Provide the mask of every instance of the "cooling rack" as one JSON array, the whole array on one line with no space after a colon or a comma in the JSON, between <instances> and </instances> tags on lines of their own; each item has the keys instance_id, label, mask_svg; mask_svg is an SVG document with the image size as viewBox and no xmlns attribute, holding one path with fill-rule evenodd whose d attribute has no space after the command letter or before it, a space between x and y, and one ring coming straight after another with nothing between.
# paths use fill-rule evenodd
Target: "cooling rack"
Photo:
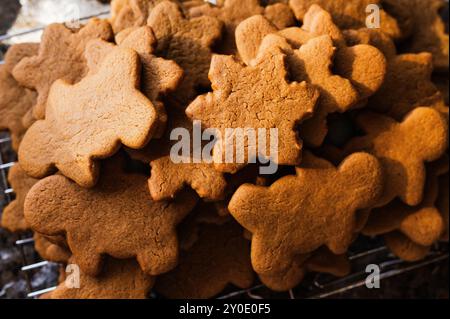
<instances>
[{"instance_id":1,"label":"cooling rack","mask_svg":"<svg viewBox=\"0 0 450 319\"><path fill-rule=\"evenodd\" d=\"M401 260L392 255L381 240L360 237L349 250L349 257L352 267L352 271L347 277L337 278L330 275L320 274L309 274L302 284L286 293L274 293L260 283L248 289L237 290L231 288L217 298L221 299L244 298L258 299L269 298L288 298L292 299L303 298L309 298L314 299L335 297L366 285L367 274L366 269L367 264L376 264L380 269L379 278L381 285L383 280L404 274L421 268L449 260L448 243L437 243L425 259L414 263L408 263ZM23 235L14 244L21 254L23 262L21 269L27 282L27 298L36 298L55 289L55 286L36 289L31 279L31 272L54 263L37 259L36 254L29 255L26 248L34 244L34 239L29 235ZM7 176L9 168L13 166L15 161L15 156L11 150L11 141L9 136L3 132L0 137L0 213L6 205L14 199L14 191L8 183ZM9 34L0 36L0 42L14 39L16 40L25 35L42 32L43 27L39 27L16 34ZM106 17L110 12L102 12L95 15L83 17L81 21L87 20L93 17Z\"/></svg>"}]
</instances>

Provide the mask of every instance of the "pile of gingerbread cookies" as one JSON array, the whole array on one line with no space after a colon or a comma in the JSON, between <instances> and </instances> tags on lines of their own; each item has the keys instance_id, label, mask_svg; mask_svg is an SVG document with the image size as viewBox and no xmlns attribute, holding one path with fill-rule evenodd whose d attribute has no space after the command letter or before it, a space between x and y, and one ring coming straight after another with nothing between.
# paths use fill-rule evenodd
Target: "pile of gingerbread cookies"
<instances>
[{"instance_id":1,"label":"pile of gingerbread cookies","mask_svg":"<svg viewBox=\"0 0 450 319\"><path fill-rule=\"evenodd\" d=\"M0 129L9 131L19 159L7 175L17 198L3 210L2 226L14 232L33 231L37 250L44 259L80 268L80 288L68 287L63 270L59 286L47 298L146 298L152 291L166 298L212 298L228 287L248 288L260 281L275 291L285 291L297 286L309 272L323 272L342 277L349 273L348 247L360 236L382 236L393 254L409 262L424 258L436 242L448 240L448 77L449 39L439 14L444 2L440 0L295 0L285 1L223 0L214 5L200 0L113 0L110 20L93 19L77 30L58 23L46 27L40 44L25 43L11 46L0 69ZM272 175L260 174L259 165L247 160L243 163L197 162L175 163L169 154L175 142L170 133L180 127L193 134L193 121L201 121L202 129L253 128L278 129L278 171ZM366 7L371 4L379 5L380 26L368 29ZM213 146L214 157L224 157L223 148Z\"/></svg>"}]
</instances>

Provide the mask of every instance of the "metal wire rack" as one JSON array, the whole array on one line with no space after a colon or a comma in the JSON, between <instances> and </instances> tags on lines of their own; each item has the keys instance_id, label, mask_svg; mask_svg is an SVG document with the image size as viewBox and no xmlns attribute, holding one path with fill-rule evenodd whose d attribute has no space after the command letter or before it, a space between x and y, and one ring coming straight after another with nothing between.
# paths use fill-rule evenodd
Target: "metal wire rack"
<instances>
[{"instance_id":1,"label":"metal wire rack","mask_svg":"<svg viewBox=\"0 0 450 319\"><path fill-rule=\"evenodd\" d=\"M413 263L407 263L393 256L382 242L365 238L362 245L350 249L349 256L352 266L352 273L345 277L337 278L329 275L319 274L314 275L311 279L303 283L298 287L286 293L278 295L276 297L293 299L302 298L327 298L339 295L354 289L365 286L367 274L364 267L369 264L376 264L380 269L380 281L396 276L430 265L449 260L448 244L444 243L436 244L430 253L424 260ZM55 289L55 286L38 289L34 287L31 279L30 272L54 263L40 260L35 257L30 257L26 252L26 247L34 244L34 239L29 236L22 236L15 244L21 255L23 262L21 269L27 282L27 298L35 298ZM7 172L14 164L14 155L5 156L5 154L12 154L9 135L3 134L0 138L0 214L3 209L1 205L5 206L13 200L14 190L8 185ZM248 289L232 290L221 295L217 299L245 298L260 299L275 295L261 283ZM0 42L32 33L41 32L44 28L37 28L16 34L0 36ZM87 20L93 17L107 16L110 12L102 12L95 15L83 17L81 21Z\"/></svg>"}]
</instances>

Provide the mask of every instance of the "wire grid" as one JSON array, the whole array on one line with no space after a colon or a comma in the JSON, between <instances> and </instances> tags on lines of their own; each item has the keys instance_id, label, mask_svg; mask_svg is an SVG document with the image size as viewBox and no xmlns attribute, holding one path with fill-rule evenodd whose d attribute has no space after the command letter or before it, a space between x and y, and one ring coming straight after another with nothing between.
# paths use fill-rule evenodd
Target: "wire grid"
<instances>
[{"instance_id":1,"label":"wire grid","mask_svg":"<svg viewBox=\"0 0 450 319\"><path fill-rule=\"evenodd\" d=\"M370 242L349 251L349 259L352 265L352 271L347 277L337 278L330 275L316 274L309 280L303 283L298 287L282 294L276 294L277 297L295 299L302 298L319 299L332 297L366 285L366 279L368 275L365 268L369 264L379 265L380 273L380 280L390 278L430 265L449 260L448 243L438 243L424 260L413 263L408 263L401 260L392 255L384 244L379 241L372 242L366 238L358 241ZM49 287L37 290L33 287L29 272L48 265L49 261L30 260L25 251L25 246L34 244L34 239L30 237L22 237L15 243L21 254L23 262L21 270L25 276L28 291L27 298L34 298L51 291L57 287ZM7 174L9 168L15 164L13 160L6 161L4 156L7 152L11 153L10 142L10 137L4 137L0 137L0 193L3 197L4 207L12 201L13 189L8 185ZM248 289L237 290L233 289L218 297L218 299L246 298L255 299L262 299L276 295L261 283ZM17 34L0 36L0 42L35 32L41 32L44 28L36 28ZM109 12L103 12L96 15L81 18L81 21L87 20L93 17L99 17L109 14Z\"/></svg>"}]
</instances>

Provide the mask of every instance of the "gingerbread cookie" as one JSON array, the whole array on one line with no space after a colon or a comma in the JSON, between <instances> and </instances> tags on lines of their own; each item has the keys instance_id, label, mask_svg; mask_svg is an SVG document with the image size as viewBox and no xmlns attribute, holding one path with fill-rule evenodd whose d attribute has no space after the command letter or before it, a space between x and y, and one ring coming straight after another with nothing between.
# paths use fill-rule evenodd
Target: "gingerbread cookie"
<instances>
[{"instance_id":1,"label":"gingerbread cookie","mask_svg":"<svg viewBox=\"0 0 450 319\"><path fill-rule=\"evenodd\" d=\"M180 136L176 136L177 140L170 140L173 130L183 130L183 136L189 136L189 150L191 150L191 146L195 147L193 139L194 135L193 130L197 130L196 134L201 134L201 127L194 128L192 122L184 113L184 109L176 105L172 105L169 110L169 121L166 133L163 138L152 140L143 150L128 150L128 153L134 158L143 162L151 164L151 175L148 183L151 196L155 201L170 199L174 197L187 186L195 190L200 197L206 200L222 200L225 198L227 183L223 173L216 171L212 163L203 162L201 158L197 158L192 151L188 158L181 158L176 161L172 158L173 148L179 141Z\"/></svg>"},{"instance_id":2,"label":"gingerbread cookie","mask_svg":"<svg viewBox=\"0 0 450 319\"><path fill-rule=\"evenodd\" d=\"M342 277L346 276L350 273L351 269L350 262L346 254L335 255L325 248L321 248L313 254L307 261L305 264L307 270L313 272L317 272L330 274L336 277Z\"/></svg>"},{"instance_id":3,"label":"gingerbread cookie","mask_svg":"<svg viewBox=\"0 0 450 319\"><path fill-rule=\"evenodd\" d=\"M311 254L301 255L296 258L294 264L287 273L283 273L278 275L259 275L262 282L271 289L277 291L286 291L292 289L302 282L305 275L309 272L320 272L330 274L337 277L343 277L349 274L350 270L350 264L346 255L335 255L325 248L321 248Z\"/></svg>"},{"instance_id":4,"label":"gingerbread cookie","mask_svg":"<svg viewBox=\"0 0 450 319\"><path fill-rule=\"evenodd\" d=\"M15 44L10 47L7 51L5 55L4 62L4 66L8 72L12 73L15 66L23 59L27 57L32 57L38 54L40 43L21 43L19 44Z\"/></svg>"},{"instance_id":5,"label":"gingerbread cookie","mask_svg":"<svg viewBox=\"0 0 450 319\"><path fill-rule=\"evenodd\" d=\"M385 81L377 93L371 98L369 107L377 111L385 113L398 120L402 119L408 112L419 106L428 106L428 104L424 104L424 100L439 92L431 80L431 76L433 69L431 53L421 53L419 54L406 54L398 55L388 61L388 67Z\"/></svg>"},{"instance_id":6,"label":"gingerbread cookie","mask_svg":"<svg viewBox=\"0 0 450 319\"><path fill-rule=\"evenodd\" d=\"M389 61L397 55L397 52L395 44L389 36L379 30L366 28L354 30L354 29L347 30L343 30L342 33L348 46L355 46L359 44L364 44L373 46L380 50L386 58L387 61Z\"/></svg>"},{"instance_id":7,"label":"gingerbread cookie","mask_svg":"<svg viewBox=\"0 0 450 319\"><path fill-rule=\"evenodd\" d=\"M26 196L31 187L38 182L38 180L30 177L23 170L17 162L15 165L11 167L8 173L8 180L15 193L16 198L4 208L1 218L1 226L12 232L23 232L29 230L29 226L24 218L24 204Z\"/></svg>"},{"instance_id":8,"label":"gingerbread cookie","mask_svg":"<svg viewBox=\"0 0 450 319\"><path fill-rule=\"evenodd\" d=\"M414 21L413 25L414 27L409 40L406 44L406 48L407 52L421 53L422 52L429 52L432 54L433 64L436 70L444 72L448 72L449 66L449 36L444 23L441 18L440 14L440 10L445 6L445 2L441 0L413 0L411 1L407 1L407 6L411 13L411 19Z\"/></svg>"},{"instance_id":9,"label":"gingerbread cookie","mask_svg":"<svg viewBox=\"0 0 450 319\"><path fill-rule=\"evenodd\" d=\"M56 289L50 293L50 299L143 299L147 298L154 283L154 277L148 275L143 272L136 261L131 259L125 260L120 260L108 258L101 274L95 277L89 275L80 270L80 276L79 287L71 287L64 281L58 285Z\"/></svg>"},{"instance_id":10,"label":"gingerbread cookie","mask_svg":"<svg viewBox=\"0 0 450 319\"><path fill-rule=\"evenodd\" d=\"M19 161L23 169L30 175L34 177L43 177L52 173L57 169L63 174L84 187L91 187L95 185L99 172L98 159L105 158L113 155L122 144L132 148L141 148L147 144L157 128L157 113L154 106L139 90L140 62L136 52L129 49L119 49L114 51L104 59L98 72L86 77L79 83L71 85L63 81L58 81L53 85L49 95L46 118L33 124L27 132L19 150Z\"/></svg>"},{"instance_id":11,"label":"gingerbread cookie","mask_svg":"<svg viewBox=\"0 0 450 319\"><path fill-rule=\"evenodd\" d=\"M383 236L385 241L386 245L392 253L401 259L405 261L412 262L418 261L426 257L430 250L430 246L423 246L415 243L399 232L393 232Z\"/></svg>"},{"instance_id":12,"label":"gingerbread cookie","mask_svg":"<svg viewBox=\"0 0 450 319\"><path fill-rule=\"evenodd\" d=\"M344 112L371 96L382 84L384 77L386 65L385 58L376 48L366 45L360 45L352 47L346 47L343 35L333 22L330 15L318 6L314 4L307 12L302 28L290 28L279 31L262 16L254 16L242 22L236 30L238 49L243 60L248 62L255 58L258 51L270 50L275 46L281 47L288 56L288 64L291 78L296 81L306 80L319 88L321 94L318 107L312 118L305 121L301 126L300 136L310 145L317 147L321 145L327 133L327 115L334 112ZM336 51L334 45L339 46ZM277 33L278 37L272 34Z\"/></svg>"},{"instance_id":13,"label":"gingerbread cookie","mask_svg":"<svg viewBox=\"0 0 450 319\"><path fill-rule=\"evenodd\" d=\"M141 90L150 100L156 108L158 117L158 126L154 134L155 139L163 136L167 124L167 114L163 103L161 99L169 93L174 91L178 86L181 81L183 74L183 70L173 61L163 59L155 56L154 52L156 48L156 39L150 27L144 26L145 27L127 29L123 31L116 36L116 40L118 47L131 49L136 51L139 55L142 67L141 84ZM87 44L86 53L86 59L91 73L97 72L103 60L117 46L102 40L93 40Z\"/></svg>"},{"instance_id":14,"label":"gingerbread cookie","mask_svg":"<svg viewBox=\"0 0 450 319\"><path fill-rule=\"evenodd\" d=\"M398 230L416 243L425 246L429 246L438 240L443 233L444 223L439 211L434 207L439 195L439 177L447 173L449 169L448 156L445 156L435 162L428 164L426 173L427 173L426 183L424 188L425 192L424 198L419 206L412 207L404 204L400 200L395 200L386 206L373 210L367 223L362 232L366 235L373 236L384 234Z\"/></svg>"},{"instance_id":15,"label":"gingerbread cookie","mask_svg":"<svg viewBox=\"0 0 450 319\"><path fill-rule=\"evenodd\" d=\"M234 54L236 51L235 30L238 24L245 19L254 15L263 14L264 9L260 4L259 0L248 0L244 1L236 0L225 0L222 6L216 6L209 4L192 8L189 13L193 17L208 16L217 18L223 22L225 27L224 37L219 49L221 54ZM277 15L277 19L282 17ZM270 15L274 16L273 11ZM278 23L283 23L278 20Z\"/></svg>"},{"instance_id":16,"label":"gingerbread cookie","mask_svg":"<svg viewBox=\"0 0 450 319\"><path fill-rule=\"evenodd\" d=\"M438 111L431 108L421 107L415 109L406 116L403 121L399 123L389 117L369 112L362 113L357 118L358 125L366 132L366 136L353 138L346 146L346 153L350 154L355 151L367 151L379 158L386 174L384 192L376 206L381 207L387 204L397 197L410 206L421 204L425 179L425 168L424 163L439 159L445 152L448 142L448 124Z\"/></svg>"},{"instance_id":17,"label":"gingerbread cookie","mask_svg":"<svg viewBox=\"0 0 450 319\"><path fill-rule=\"evenodd\" d=\"M261 187L247 184L240 187L229 202L229 211L237 221L252 233L252 265L258 274L282 274L290 268L296 255L309 253L325 244L334 254L341 254L345 252L353 237L356 211L375 204L382 192L383 180L381 165L375 157L365 153L357 153L347 157L337 169L330 163L306 152L301 166L296 168L297 175L283 177L269 187ZM330 192L334 194L332 202L329 196Z\"/></svg>"},{"instance_id":18,"label":"gingerbread cookie","mask_svg":"<svg viewBox=\"0 0 450 319\"><path fill-rule=\"evenodd\" d=\"M52 242L44 235L37 233L35 233L33 237L34 239L34 248L43 259L49 261L57 263L61 263L66 264L71 256L71 252L65 247L56 244Z\"/></svg>"},{"instance_id":19,"label":"gingerbread cookie","mask_svg":"<svg viewBox=\"0 0 450 319\"><path fill-rule=\"evenodd\" d=\"M27 43L22 44L17 44L10 47L5 56L5 64L0 66L0 131L5 130L9 130L12 141L12 148L17 151L27 127L24 122L23 119L30 111L33 106L36 102L36 93L22 86L16 81L12 75L12 71L17 64L23 59L37 54L39 44Z\"/></svg>"},{"instance_id":20,"label":"gingerbread cookie","mask_svg":"<svg viewBox=\"0 0 450 319\"><path fill-rule=\"evenodd\" d=\"M286 40L293 49L298 49L312 39L319 36L328 35L333 40L333 44L337 47L336 54L334 61L334 68L338 74L350 80L360 94L360 99L366 99L378 90L383 82L386 71L386 61L382 54L371 45L357 45L362 43L357 43L350 47L346 46L345 36L334 23L330 14L316 5L312 5L305 15L304 22L301 28L295 27L279 30L263 17L259 16L252 17L242 22L238 27L236 31L236 35L237 43L240 55L246 63L255 58L265 36L271 33L276 33L286 39ZM289 47L278 40L278 45L289 51Z\"/></svg>"},{"instance_id":21,"label":"gingerbread cookie","mask_svg":"<svg viewBox=\"0 0 450 319\"><path fill-rule=\"evenodd\" d=\"M290 8L286 3L282 3L278 2L267 6L264 10L264 16L274 25L279 29L281 29L292 26L296 24L295 16Z\"/></svg>"},{"instance_id":22,"label":"gingerbread cookie","mask_svg":"<svg viewBox=\"0 0 450 319\"><path fill-rule=\"evenodd\" d=\"M201 299L210 298L218 294L230 283L240 288L249 288L253 282L254 277L250 259L250 251L249 242L244 239L242 235L242 228L236 223L231 221L221 226L209 224L202 225L199 232L199 239L187 252L181 252L179 264L174 270L158 277L155 286L156 291L166 297L180 299Z\"/></svg>"},{"instance_id":23,"label":"gingerbread cookie","mask_svg":"<svg viewBox=\"0 0 450 319\"><path fill-rule=\"evenodd\" d=\"M212 51L212 47L215 42L221 38L222 24L218 19L206 16L188 19L183 14L180 7L176 4L168 1L163 1L152 10L148 19L148 25L153 29L158 43L156 52L162 56L170 60L174 60L185 71L185 80L181 83L176 97L184 103L196 95L196 88L209 88L208 72L211 60Z\"/></svg>"},{"instance_id":24,"label":"gingerbread cookie","mask_svg":"<svg viewBox=\"0 0 450 319\"><path fill-rule=\"evenodd\" d=\"M146 21L147 21L150 8L156 4L162 1L154 0L113 0L111 3L111 23L114 33L118 33L128 28L133 27L139 27L145 25Z\"/></svg>"},{"instance_id":25,"label":"gingerbread cookie","mask_svg":"<svg viewBox=\"0 0 450 319\"><path fill-rule=\"evenodd\" d=\"M275 50L262 55L247 66L242 64L231 56L215 55L212 60L209 76L212 82L213 92L196 98L186 109L186 113L191 119L200 120L205 127L217 129L220 134L217 142L214 146L213 155L216 169L221 171L234 173L245 165L249 160L249 144L247 139L240 145L234 141L229 141L235 137L226 135L225 129L249 128L256 130L265 129L266 141L270 140L270 128L278 128L278 154L270 154L266 152L265 156L271 156L274 162L283 165L294 165L300 162L301 145L296 136L295 128L304 119L310 117L313 112L319 95L317 90L305 82L300 83L296 82L289 83L286 79L288 74L285 65L287 56L279 50ZM236 146L245 148L243 163L224 163L228 160L225 157L226 149L232 147L234 151Z\"/></svg>"},{"instance_id":26,"label":"gingerbread cookie","mask_svg":"<svg viewBox=\"0 0 450 319\"><path fill-rule=\"evenodd\" d=\"M20 84L31 89L37 90L38 94L37 104L33 107L33 116L37 119L43 119L46 113L45 111L50 88L55 81L61 79L71 84L78 82L84 77L87 71L86 64L84 57L84 50L85 46L90 40L98 38L105 40L111 40L113 36L111 28L108 22L98 19L93 19L79 30L73 30L69 29L62 24L53 24L47 27L44 31L39 49L38 55L24 59L13 69L13 75Z\"/></svg>"},{"instance_id":27,"label":"gingerbread cookie","mask_svg":"<svg viewBox=\"0 0 450 319\"><path fill-rule=\"evenodd\" d=\"M263 284L272 290L281 292L283 291L287 291L295 287L302 282L307 272L305 265L306 261L312 255L308 254L303 254L295 257L292 266L288 270L281 273L269 274L258 274L259 278Z\"/></svg>"},{"instance_id":28,"label":"gingerbread cookie","mask_svg":"<svg viewBox=\"0 0 450 319\"><path fill-rule=\"evenodd\" d=\"M121 162L115 157L106 163L105 171L96 187L92 189L83 189L63 176L57 175L45 178L34 186L30 191L25 202L25 218L34 230L46 235L55 235L66 234L67 242L75 261L86 274L95 275L100 273L103 256L109 255L115 258L123 259L136 257L143 271L150 275L156 275L170 270L176 265L178 253L178 245L175 229L176 225L192 210L196 203L196 197L190 193L182 193L172 202L154 202L149 198L146 177L134 174L124 174L120 166Z\"/></svg>"},{"instance_id":29,"label":"gingerbread cookie","mask_svg":"<svg viewBox=\"0 0 450 319\"><path fill-rule=\"evenodd\" d=\"M369 5L377 5L379 8L380 17L379 18L381 31L396 39L401 37L401 32L396 20L381 8L381 0L335 0L331 1L327 0L290 0L289 4L295 15L298 20L303 21L306 13L312 4L318 4L332 15L334 22L342 29L357 29L366 27L366 23L369 13L366 11Z\"/></svg>"}]
</instances>

